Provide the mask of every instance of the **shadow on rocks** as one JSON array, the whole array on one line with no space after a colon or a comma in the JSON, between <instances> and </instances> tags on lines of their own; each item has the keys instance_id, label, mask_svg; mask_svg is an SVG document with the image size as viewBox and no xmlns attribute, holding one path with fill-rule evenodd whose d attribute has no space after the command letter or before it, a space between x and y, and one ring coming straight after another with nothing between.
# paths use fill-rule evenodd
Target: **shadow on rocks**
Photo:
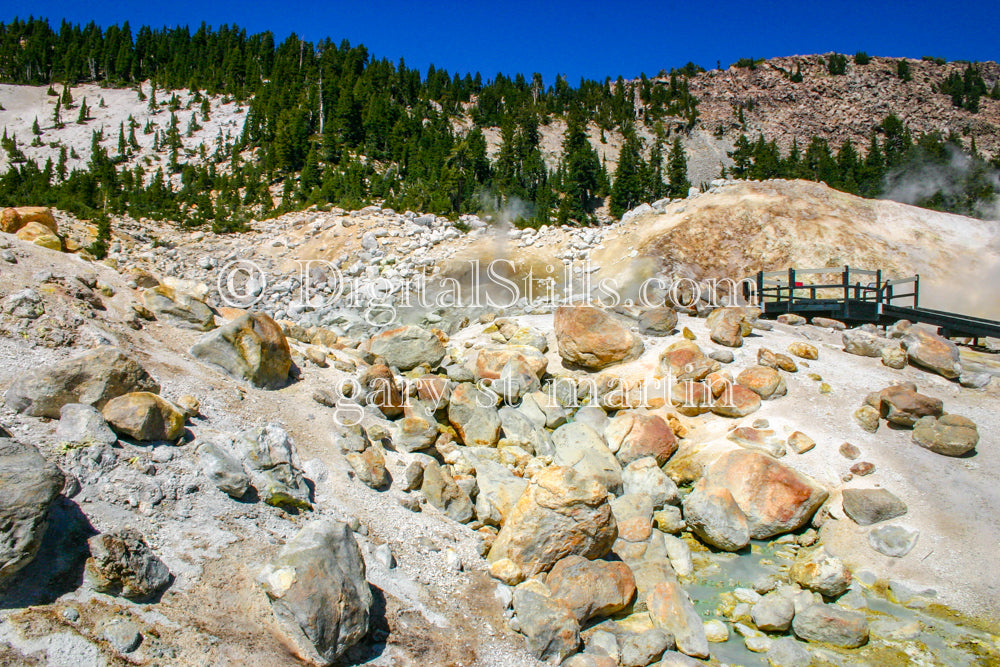
<instances>
[{"instance_id":1,"label":"shadow on rocks","mask_svg":"<svg viewBox=\"0 0 1000 667\"><path fill-rule=\"evenodd\" d=\"M90 554L87 540L98 533L75 502L60 496L51 506L47 528L36 556L28 565L14 575L0 592L0 609L20 608L32 605L49 604L61 596L77 589L82 585L85 560Z\"/></svg>"},{"instance_id":2,"label":"shadow on rocks","mask_svg":"<svg viewBox=\"0 0 1000 667\"><path fill-rule=\"evenodd\" d=\"M390 634L387 616L386 598L383 592L374 585L368 584L372 594L372 604L369 611L370 616L368 633L361 642L348 650L338 664L362 664L374 660L383 654L387 645L386 641Z\"/></svg>"}]
</instances>

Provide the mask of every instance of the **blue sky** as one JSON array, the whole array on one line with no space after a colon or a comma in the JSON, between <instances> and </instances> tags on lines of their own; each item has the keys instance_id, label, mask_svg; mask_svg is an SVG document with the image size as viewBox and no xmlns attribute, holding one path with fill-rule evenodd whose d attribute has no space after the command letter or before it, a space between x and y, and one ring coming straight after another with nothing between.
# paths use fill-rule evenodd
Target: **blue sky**
<instances>
[{"instance_id":1,"label":"blue sky","mask_svg":"<svg viewBox=\"0 0 1000 667\"><path fill-rule=\"evenodd\" d=\"M758 0L693 2L639 0L614 3L589 0L563 2L401 1L256 2L252 1L197 2L193 0L82 2L24 0L0 12L0 21L30 15L48 17L57 28L60 19L109 25L127 20L133 25L237 24L252 32L271 30L281 39L294 32L313 41L326 36L365 44L374 55L396 61L403 56L409 66L424 70L431 63L454 72L478 71L490 79L498 70L507 74L541 72L549 84L556 73L564 73L574 84L582 76L598 79L621 74L628 78L681 65L691 60L707 68L731 63L742 57L767 57L835 51L852 54L861 49L873 55L918 57L928 55L970 60L1000 60L1000 2L964 2L831 0L798 2Z\"/></svg>"}]
</instances>

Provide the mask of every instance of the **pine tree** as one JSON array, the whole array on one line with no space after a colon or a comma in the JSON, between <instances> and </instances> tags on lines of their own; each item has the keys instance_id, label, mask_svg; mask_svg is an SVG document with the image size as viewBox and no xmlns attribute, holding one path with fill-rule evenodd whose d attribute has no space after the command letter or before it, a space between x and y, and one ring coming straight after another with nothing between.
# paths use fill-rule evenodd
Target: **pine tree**
<instances>
[{"instance_id":1,"label":"pine tree","mask_svg":"<svg viewBox=\"0 0 1000 667\"><path fill-rule=\"evenodd\" d=\"M691 185L688 179L687 172L687 161L684 149L679 136L675 138L668 156L668 178L669 182L668 189L669 196L673 198L680 198L687 197Z\"/></svg>"},{"instance_id":2,"label":"pine tree","mask_svg":"<svg viewBox=\"0 0 1000 667\"><path fill-rule=\"evenodd\" d=\"M630 132L627 136L620 153L611 190L609 209L612 215L619 218L626 212L638 204L644 195L644 189L641 177L644 165L639 150L638 140L634 132Z\"/></svg>"},{"instance_id":3,"label":"pine tree","mask_svg":"<svg viewBox=\"0 0 1000 667\"><path fill-rule=\"evenodd\" d=\"M32 133L36 136L40 136L42 133L39 125L37 116L36 116L33 123L32 128Z\"/></svg>"},{"instance_id":4,"label":"pine tree","mask_svg":"<svg viewBox=\"0 0 1000 667\"><path fill-rule=\"evenodd\" d=\"M599 185L600 163L596 153L590 145L586 135L583 117L578 111L572 111L568 120L567 127L562 146L565 165L565 176L563 180L564 196L560 203L559 212L560 223L565 223L571 220L581 223L589 222L590 216L594 209L594 197Z\"/></svg>"},{"instance_id":5,"label":"pine tree","mask_svg":"<svg viewBox=\"0 0 1000 667\"><path fill-rule=\"evenodd\" d=\"M53 115L53 121L54 125L57 129L61 129L64 126L62 122L61 117L62 97L58 97L56 103Z\"/></svg>"},{"instance_id":6,"label":"pine tree","mask_svg":"<svg viewBox=\"0 0 1000 667\"><path fill-rule=\"evenodd\" d=\"M79 114L77 120L77 124L82 124L86 123L89 118L89 110L88 106L86 102L85 96L81 102Z\"/></svg>"}]
</instances>

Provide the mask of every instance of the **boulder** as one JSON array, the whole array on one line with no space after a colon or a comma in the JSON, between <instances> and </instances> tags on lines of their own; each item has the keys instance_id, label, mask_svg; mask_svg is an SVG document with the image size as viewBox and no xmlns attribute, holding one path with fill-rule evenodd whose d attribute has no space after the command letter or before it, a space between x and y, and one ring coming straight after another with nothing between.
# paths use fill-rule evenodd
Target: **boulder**
<instances>
[{"instance_id":1,"label":"boulder","mask_svg":"<svg viewBox=\"0 0 1000 667\"><path fill-rule=\"evenodd\" d=\"M660 628L650 628L639 632L630 632L621 636L618 641L620 648L620 664L624 667L645 667L654 663L661 667L665 667L670 664L666 662L657 662L666 651L675 647L674 637L668 632ZM691 661L697 665L702 664Z\"/></svg>"},{"instance_id":2,"label":"boulder","mask_svg":"<svg viewBox=\"0 0 1000 667\"><path fill-rule=\"evenodd\" d=\"M747 317L744 307L725 307L714 311L709 316L706 323L710 330L710 337L713 342L729 347L741 347L744 336L749 335L752 330L753 321Z\"/></svg>"},{"instance_id":3,"label":"boulder","mask_svg":"<svg viewBox=\"0 0 1000 667\"><path fill-rule=\"evenodd\" d=\"M250 479L239 462L219 444L207 440L199 443L196 450L200 456L201 471L218 489L235 499L240 499L245 495L250 486Z\"/></svg>"},{"instance_id":4,"label":"boulder","mask_svg":"<svg viewBox=\"0 0 1000 667\"><path fill-rule=\"evenodd\" d=\"M363 402L368 405L377 407L386 417L393 418L397 417L404 413L404 397L391 370L385 364L373 364L364 370L358 379L365 392Z\"/></svg>"},{"instance_id":5,"label":"boulder","mask_svg":"<svg viewBox=\"0 0 1000 667\"><path fill-rule=\"evenodd\" d=\"M878 409L869 405L863 405L852 414L854 419L866 432L874 433L878 430L880 423L880 413Z\"/></svg>"},{"instance_id":6,"label":"boulder","mask_svg":"<svg viewBox=\"0 0 1000 667\"><path fill-rule=\"evenodd\" d=\"M528 485L528 481L516 476L501 464L486 460L478 460L475 465L478 494L475 502L476 516L478 520L487 525L500 526L506 519L514 506Z\"/></svg>"},{"instance_id":7,"label":"boulder","mask_svg":"<svg viewBox=\"0 0 1000 667\"><path fill-rule=\"evenodd\" d=\"M892 344L889 339L879 336L877 332L873 326L868 325L854 329L850 329L843 332L842 336L845 352L856 355L876 358L881 357L883 348Z\"/></svg>"},{"instance_id":8,"label":"boulder","mask_svg":"<svg viewBox=\"0 0 1000 667\"><path fill-rule=\"evenodd\" d=\"M627 494L637 493L647 496L655 509L667 505L675 505L680 503L677 486L660 468L657 461L653 456L636 459L625 467L622 474L623 491Z\"/></svg>"},{"instance_id":9,"label":"boulder","mask_svg":"<svg viewBox=\"0 0 1000 667\"><path fill-rule=\"evenodd\" d=\"M684 499L683 504L685 521L689 530L707 544L726 551L737 551L747 546L750 540L750 529L746 517L727 488L720 486L710 486L703 477Z\"/></svg>"},{"instance_id":10,"label":"boulder","mask_svg":"<svg viewBox=\"0 0 1000 667\"><path fill-rule=\"evenodd\" d=\"M287 382L291 364L289 345L279 326L268 315L261 313L247 313L204 335L190 350L191 355L202 362L216 367L234 378L247 381L256 387L271 389L283 387Z\"/></svg>"},{"instance_id":11,"label":"boulder","mask_svg":"<svg viewBox=\"0 0 1000 667\"><path fill-rule=\"evenodd\" d=\"M304 527L260 573L258 580L271 603L271 608L301 659L320 665L329 665L338 660L346 650L363 639L368 631L373 598L366 576L365 563L353 534L346 524L330 520L317 520Z\"/></svg>"},{"instance_id":12,"label":"boulder","mask_svg":"<svg viewBox=\"0 0 1000 667\"><path fill-rule=\"evenodd\" d=\"M509 360L503 367L498 378L491 383L491 390L497 393L509 404L517 404L524 395L540 390L540 383L538 378L524 359L515 357Z\"/></svg>"},{"instance_id":13,"label":"boulder","mask_svg":"<svg viewBox=\"0 0 1000 667\"><path fill-rule=\"evenodd\" d=\"M172 404L156 394L148 392L132 392L112 399L106 403L102 411L103 417L117 434L141 441L177 440L184 432L185 415Z\"/></svg>"},{"instance_id":14,"label":"boulder","mask_svg":"<svg viewBox=\"0 0 1000 667\"><path fill-rule=\"evenodd\" d=\"M453 390L448 409L448 419L466 446L495 446L499 438L501 423L496 406L497 395L492 392L482 389L471 383L461 383Z\"/></svg>"},{"instance_id":15,"label":"boulder","mask_svg":"<svg viewBox=\"0 0 1000 667\"><path fill-rule=\"evenodd\" d=\"M711 412L720 416L739 418L750 414L758 410L761 405L761 398L757 393L740 384L735 384L722 393L711 406Z\"/></svg>"},{"instance_id":16,"label":"boulder","mask_svg":"<svg viewBox=\"0 0 1000 667\"><path fill-rule=\"evenodd\" d=\"M554 446L548 432L544 430L544 414L541 418L542 423L537 425L526 415L526 411L519 408L515 409L508 406L502 406L498 412L503 432L503 438L507 444L515 445L536 456L554 455Z\"/></svg>"},{"instance_id":17,"label":"boulder","mask_svg":"<svg viewBox=\"0 0 1000 667\"><path fill-rule=\"evenodd\" d=\"M882 348L881 354L882 364L888 367L896 369L902 369L906 367L907 361L907 354L906 349L899 343L892 345L888 345Z\"/></svg>"},{"instance_id":18,"label":"boulder","mask_svg":"<svg viewBox=\"0 0 1000 667\"><path fill-rule=\"evenodd\" d=\"M743 447L764 452L776 458L785 457L786 451L784 441L776 435L772 429L758 429L751 427L738 427L729 432L727 438Z\"/></svg>"},{"instance_id":19,"label":"boulder","mask_svg":"<svg viewBox=\"0 0 1000 667\"><path fill-rule=\"evenodd\" d=\"M117 441L117 437L99 411L91 405L73 403L68 403L60 408L60 417L56 432L56 436L60 441L77 445L90 445L97 444L114 445Z\"/></svg>"},{"instance_id":20,"label":"boulder","mask_svg":"<svg viewBox=\"0 0 1000 667\"><path fill-rule=\"evenodd\" d=\"M842 493L842 506L845 514L859 525L867 526L889 520L906 514L907 506L896 496L887 490L878 488L868 489L844 489Z\"/></svg>"},{"instance_id":21,"label":"boulder","mask_svg":"<svg viewBox=\"0 0 1000 667\"><path fill-rule=\"evenodd\" d=\"M676 313L671 307L659 307L646 310L641 313L637 321L640 331L644 334L654 336L667 336L671 334L677 325L678 318Z\"/></svg>"},{"instance_id":22,"label":"boulder","mask_svg":"<svg viewBox=\"0 0 1000 667\"><path fill-rule=\"evenodd\" d=\"M414 414L402 418L396 422L392 438L392 444L397 450L411 452L427 449L434 444L438 436L439 431L437 422L429 415Z\"/></svg>"},{"instance_id":23,"label":"boulder","mask_svg":"<svg viewBox=\"0 0 1000 667\"><path fill-rule=\"evenodd\" d=\"M959 415L948 414L937 418L930 416L921 417L916 423L913 430L912 438L915 443L938 454L949 456L963 456L975 450L979 440L977 425L971 420Z\"/></svg>"},{"instance_id":24,"label":"boulder","mask_svg":"<svg viewBox=\"0 0 1000 667\"><path fill-rule=\"evenodd\" d=\"M751 539L765 539L784 533L796 530L806 524L828 496L828 492L809 478L765 454L750 450L740 449L724 453L708 467L703 478L706 489L725 488L730 492L735 503L745 515Z\"/></svg>"},{"instance_id":25,"label":"boulder","mask_svg":"<svg viewBox=\"0 0 1000 667\"><path fill-rule=\"evenodd\" d=\"M558 664L578 651L580 641L580 626L573 613L565 603L553 598L545 585L535 579L516 586L513 596L513 605L519 625L526 636L528 649L537 659L548 662Z\"/></svg>"},{"instance_id":26,"label":"boulder","mask_svg":"<svg viewBox=\"0 0 1000 667\"><path fill-rule=\"evenodd\" d=\"M808 343L797 341L789 345L788 349L791 354L797 357L808 360L814 360L818 359L818 349L813 345Z\"/></svg>"},{"instance_id":27,"label":"boulder","mask_svg":"<svg viewBox=\"0 0 1000 667\"><path fill-rule=\"evenodd\" d=\"M738 384L749 389L765 400L777 398L783 396L787 393L787 387L783 376L776 369L766 366L756 365L742 371L735 380Z\"/></svg>"},{"instance_id":28,"label":"boulder","mask_svg":"<svg viewBox=\"0 0 1000 667\"><path fill-rule=\"evenodd\" d=\"M19 229L16 233L17 238L51 250L62 251L63 247L63 243L61 237L43 224L36 222L28 222Z\"/></svg>"},{"instance_id":29,"label":"boulder","mask_svg":"<svg viewBox=\"0 0 1000 667\"><path fill-rule=\"evenodd\" d=\"M56 465L47 461L33 445L20 443L7 437L0 437L0 584L4 583L33 559L39 548L46 529L51 505L63 488L64 476Z\"/></svg>"},{"instance_id":30,"label":"boulder","mask_svg":"<svg viewBox=\"0 0 1000 667\"><path fill-rule=\"evenodd\" d=\"M648 456L654 457L658 465L662 465L673 455L677 448L677 440L669 425L659 415L632 411L621 411L609 421L604 430L604 435L609 448L624 467L635 461Z\"/></svg>"},{"instance_id":31,"label":"boulder","mask_svg":"<svg viewBox=\"0 0 1000 667\"><path fill-rule=\"evenodd\" d=\"M636 359L642 354L644 348L641 338L631 331L626 322L603 310L590 306L559 306L554 317L554 328L559 354L566 363L591 370L599 370L611 365Z\"/></svg>"},{"instance_id":32,"label":"boulder","mask_svg":"<svg viewBox=\"0 0 1000 667\"><path fill-rule=\"evenodd\" d=\"M617 528L605 488L595 480L577 474L572 468L553 466L536 473L512 510L489 553L488 560L492 562L509 557L527 577L549 571L555 563L569 555L579 555L589 559L600 558L610 551L617 536Z\"/></svg>"},{"instance_id":33,"label":"boulder","mask_svg":"<svg viewBox=\"0 0 1000 667\"><path fill-rule=\"evenodd\" d=\"M261 500L270 505L290 510L311 509L311 491L302 474L294 444L285 430L277 423L269 423L264 426L241 432L236 439L235 444Z\"/></svg>"},{"instance_id":34,"label":"boulder","mask_svg":"<svg viewBox=\"0 0 1000 667\"><path fill-rule=\"evenodd\" d=\"M0 231L8 233L15 233L28 223L34 223L46 228L52 235L58 235L58 226L49 207L29 206L5 208L0 215Z\"/></svg>"},{"instance_id":35,"label":"boulder","mask_svg":"<svg viewBox=\"0 0 1000 667\"><path fill-rule=\"evenodd\" d=\"M909 362L914 365L936 373L948 379L958 379L962 372L958 348L954 343L930 331L915 326L909 328L906 335L902 339L903 346L906 350Z\"/></svg>"},{"instance_id":36,"label":"boulder","mask_svg":"<svg viewBox=\"0 0 1000 667\"><path fill-rule=\"evenodd\" d=\"M801 587L821 594L827 598L835 598L846 592L850 585L852 578L851 573L840 559L832 556L822 547L819 547L799 553L789 572L790 579Z\"/></svg>"},{"instance_id":37,"label":"boulder","mask_svg":"<svg viewBox=\"0 0 1000 667\"><path fill-rule=\"evenodd\" d=\"M660 356L659 363L661 373L678 381L687 380L702 380L711 373L721 369L721 363L710 358L694 343L688 340L681 340L669 345Z\"/></svg>"},{"instance_id":38,"label":"boulder","mask_svg":"<svg viewBox=\"0 0 1000 667\"><path fill-rule=\"evenodd\" d=\"M834 319L822 317L812 317L810 322L813 326L835 330L839 330L841 331L846 329L846 325L842 322Z\"/></svg>"},{"instance_id":39,"label":"boulder","mask_svg":"<svg viewBox=\"0 0 1000 667\"><path fill-rule=\"evenodd\" d=\"M776 318L778 322L784 324L792 326L800 326L806 324L806 319L803 317L794 313L783 313Z\"/></svg>"},{"instance_id":40,"label":"boulder","mask_svg":"<svg viewBox=\"0 0 1000 667\"><path fill-rule=\"evenodd\" d=\"M845 648L855 648L865 645L869 638L868 622L862 613L845 610L835 605L814 603L796 611L792 624L792 629L796 637L811 642L823 642Z\"/></svg>"},{"instance_id":41,"label":"boulder","mask_svg":"<svg viewBox=\"0 0 1000 667\"><path fill-rule=\"evenodd\" d=\"M913 427L917 420L925 416L937 417L943 415L943 404L941 400L918 393L906 385L893 385L879 392L880 400L880 415L891 423L905 427Z\"/></svg>"},{"instance_id":42,"label":"boulder","mask_svg":"<svg viewBox=\"0 0 1000 667\"><path fill-rule=\"evenodd\" d=\"M772 593L765 596L751 608L751 618L758 629L767 632L786 632L790 628L795 612L795 608L791 598L776 593Z\"/></svg>"},{"instance_id":43,"label":"boulder","mask_svg":"<svg viewBox=\"0 0 1000 667\"><path fill-rule=\"evenodd\" d=\"M626 563L592 560L576 555L570 555L557 562L546 577L545 582L553 597L563 602L581 624L593 619L609 616L627 607L632 601L636 592L635 578Z\"/></svg>"},{"instance_id":44,"label":"boulder","mask_svg":"<svg viewBox=\"0 0 1000 667\"><path fill-rule=\"evenodd\" d=\"M574 469L580 476L592 478L613 494L620 492L622 481L622 467L608 447L600 434L589 426L580 422L570 422L553 431L552 440L555 450L553 457L553 463Z\"/></svg>"},{"instance_id":45,"label":"boulder","mask_svg":"<svg viewBox=\"0 0 1000 667\"><path fill-rule=\"evenodd\" d=\"M88 541L91 556L86 561L84 571L84 581L96 591L140 601L152 598L169 584L171 576L167 567L153 552L138 531L130 527L93 536Z\"/></svg>"},{"instance_id":46,"label":"boulder","mask_svg":"<svg viewBox=\"0 0 1000 667\"><path fill-rule=\"evenodd\" d=\"M456 522L465 523L473 519L474 506L469 496L455 481L448 466L441 466L436 460L428 458L424 464L421 491L430 504Z\"/></svg>"},{"instance_id":47,"label":"boulder","mask_svg":"<svg viewBox=\"0 0 1000 667\"><path fill-rule=\"evenodd\" d=\"M644 542L649 539L652 533L652 522L653 506L649 497L643 494L624 494L615 498L611 502L616 523L618 527L619 539L629 542Z\"/></svg>"},{"instance_id":48,"label":"boulder","mask_svg":"<svg viewBox=\"0 0 1000 667\"><path fill-rule=\"evenodd\" d=\"M351 466L357 478L368 487L375 490L385 490L391 483L391 478L386 468L384 454L381 446L374 444L361 452L350 452L344 457Z\"/></svg>"},{"instance_id":49,"label":"boulder","mask_svg":"<svg viewBox=\"0 0 1000 667\"><path fill-rule=\"evenodd\" d=\"M103 346L68 359L21 374L7 391L4 397L7 407L30 416L59 418L62 406L71 403L82 403L100 409L111 399L130 392L159 392L159 386L140 365L116 348Z\"/></svg>"},{"instance_id":50,"label":"boulder","mask_svg":"<svg viewBox=\"0 0 1000 667\"><path fill-rule=\"evenodd\" d=\"M18 319L28 319L33 320L42 316L45 312L45 307L43 298L37 291L31 288L25 288L11 294L2 301L2 311L7 314Z\"/></svg>"},{"instance_id":51,"label":"boulder","mask_svg":"<svg viewBox=\"0 0 1000 667\"><path fill-rule=\"evenodd\" d=\"M762 347L758 349L757 358L757 364L791 373L797 372L798 368L793 359L787 355L781 353L777 353L767 348Z\"/></svg>"},{"instance_id":52,"label":"boulder","mask_svg":"<svg viewBox=\"0 0 1000 667\"><path fill-rule=\"evenodd\" d=\"M504 345L506 346L490 347L479 351L476 357L474 376L476 380L498 380L504 367L512 360L517 360L530 368L539 379L543 376L547 368L547 359L536 347L520 345Z\"/></svg>"},{"instance_id":53,"label":"boulder","mask_svg":"<svg viewBox=\"0 0 1000 667\"><path fill-rule=\"evenodd\" d=\"M795 431L788 437L787 442L788 447L798 454L803 454L813 449L816 443L812 438L800 431Z\"/></svg>"},{"instance_id":54,"label":"boulder","mask_svg":"<svg viewBox=\"0 0 1000 667\"><path fill-rule=\"evenodd\" d=\"M374 355L384 358L388 365L403 370L410 370L424 363L434 369L441 361L446 352L442 336L417 326L407 325L372 336L365 347Z\"/></svg>"},{"instance_id":55,"label":"boulder","mask_svg":"<svg viewBox=\"0 0 1000 667\"><path fill-rule=\"evenodd\" d=\"M163 320L177 327L199 331L209 331L215 327L213 310L200 299L190 293L176 290L165 285L158 285L144 291L143 300L146 308L156 315L157 319Z\"/></svg>"},{"instance_id":56,"label":"boulder","mask_svg":"<svg viewBox=\"0 0 1000 667\"><path fill-rule=\"evenodd\" d=\"M647 597L647 605L651 619L656 626L673 634L678 650L686 655L703 659L709 657L708 643L703 625L699 615L687 594L676 581L662 581L656 585L652 592Z\"/></svg>"}]
</instances>

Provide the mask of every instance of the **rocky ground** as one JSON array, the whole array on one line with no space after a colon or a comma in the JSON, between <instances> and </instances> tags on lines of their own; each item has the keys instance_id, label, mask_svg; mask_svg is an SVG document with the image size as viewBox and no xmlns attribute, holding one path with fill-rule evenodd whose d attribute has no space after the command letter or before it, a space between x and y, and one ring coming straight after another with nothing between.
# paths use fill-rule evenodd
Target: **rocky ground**
<instances>
[{"instance_id":1,"label":"rocky ground","mask_svg":"<svg viewBox=\"0 0 1000 667\"><path fill-rule=\"evenodd\" d=\"M960 348L916 326L841 331L837 322L760 321L756 309L671 301L662 286L643 293L651 303L592 306L518 300L498 306L404 305L402 285L426 283L433 298L501 281L468 265L469 259L504 257L519 264L500 276L523 281L527 268L567 267L579 297L588 274L633 284L641 278L714 277L705 221L713 214L764 218L780 232L746 233L748 270L786 261L874 263L904 272L944 266L976 238L951 234L949 225L985 223L837 196L820 185L771 182L715 185L709 194L646 208L607 228L516 232L469 217L458 225L428 216L379 210L294 213L256 226L253 233L221 237L137 221L117 220L111 256L102 263L45 246L75 248L89 240L87 223L36 209L4 214L0 254L0 420L8 433L0 445L0 663L53 665L307 663L504 665L797 664L989 664L1000 660L1000 592L994 579L998 459L994 446L1000 367L988 349ZM364 289L355 304L337 300L335 286L350 279ZM248 277L223 268L237 260L251 261L266 273ZM297 259L325 259L304 273L311 291L303 301ZM390 325L370 320L391 305L399 315ZM225 301L232 291L248 295L243 309ZM814 215L793 214L796 196ZM860 220L848 246L847 218Z\"/></svg>"}]
</instances>

